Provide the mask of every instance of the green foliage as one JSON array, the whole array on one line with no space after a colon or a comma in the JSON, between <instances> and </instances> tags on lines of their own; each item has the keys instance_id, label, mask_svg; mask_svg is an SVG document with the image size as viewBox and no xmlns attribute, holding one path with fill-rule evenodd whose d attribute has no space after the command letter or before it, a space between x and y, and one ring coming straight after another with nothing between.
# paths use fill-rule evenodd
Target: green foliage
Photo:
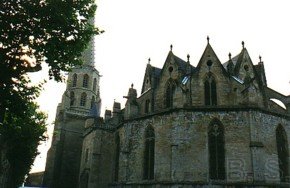
<instances>
[{"instance_id":1,"label":"green foliage","mask_svg":"<svg viewBox=\"0 0 290 188\"><path fill-rule=\"evenodd\" d=\"M24 176L28 173L33 162L38 153L37 148L40 142L45 140L46 138L44 134L46 130L46 115L38 111L38 107L35 103L31 103L27 103L27 110L25 110L22 116L13 114L12 112L6 113L5 118L4 124L0 128L0 132L3 136L3 140L7 141L6 142L7 149L7 158L10 164L12 172L11 175L11 181L15 184L10 187L16 187L16 185L20 185L24 180Z\"/></svg>"},{"instance_id":2,"label":"green foliage","mask_svg":"<svg viewBox=\"0 0 290 188\"><path fill-rule=\"evenodd\" d=\"M39 87L32 88L28 86L29 81L26 76L26 72L33 72L41 70L41 66L42 62L46 62L49 66L49 76L60 82L63 78L63 71L69 71L72 67L82 64L80 57L82 52L86 47L92 36L101 32L91 24L94 21L90 21L93 17L96 7L93 0L43 0L39 1L31 0L12 0L2 2L0 6L0 86L0 109L13 107L5 102L25 97L31 99L35 98L37 95L34 94ZM19 91L23 92L20 95Z\"/></svg>"},{"instance_id":3,"label":"green foliage","mask_svg":"<svg viewBox=\"0 0 290 188\"><path fill-rule=\"evenodd\" d=\"M45 130L45 115L37 111L37 107L33 101L39 94L42 87L42 82L37 85L32 85L27 73L41 70L43 63L47 63L49 68L49 77L58 81L63 81L63 73L70 70L74 67L82 64L80 57L83 51L87 46L93 35L103 32L93 26L93 18L96 8L95 0L42 0L38 1L32 0L9 0L0 3L0 132L0 153L2 148L9 148L7 155L12 166L12 172L13 178L17 183L23 178L23 174L28 172L31 165L37 153L35 149L39 143L39 141L44 139L43 134Z\"/></svg>"}]
</instances>

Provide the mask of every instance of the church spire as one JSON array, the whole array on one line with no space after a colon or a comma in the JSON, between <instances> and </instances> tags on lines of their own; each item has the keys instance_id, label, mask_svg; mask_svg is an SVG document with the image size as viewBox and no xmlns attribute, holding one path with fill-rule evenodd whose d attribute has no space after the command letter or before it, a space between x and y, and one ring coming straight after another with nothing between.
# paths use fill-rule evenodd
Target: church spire
<instances>
[{"instance_id":1,"label":"church spire","mask_svg":"<svg viewBox=\"0 0 290 188\"><path fill-rule=\"evenodd\" d=\"M88 65L94 67L95 61L94 51L95 47L94 42L94 36L92 36L92 37L88 44L87 48L83 51L82 55L83 65ZM93 18L88 21L89 24L93 26L94 26L95 18L94 16Z\"/></svg>"}]
</instances>

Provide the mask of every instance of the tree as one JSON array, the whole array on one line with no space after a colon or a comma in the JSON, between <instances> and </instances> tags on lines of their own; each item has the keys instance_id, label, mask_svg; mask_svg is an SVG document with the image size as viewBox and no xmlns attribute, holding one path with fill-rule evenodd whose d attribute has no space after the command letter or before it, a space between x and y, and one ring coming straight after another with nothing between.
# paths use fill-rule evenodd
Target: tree
<instances>
[{"instance_id":1,"label":"tree","mask_svg":"<svg viewBox=\"0 0 290 188\"><path fill-rule=\"evenodd\" d=\"M8 187L16 187L20 185L23 181L25 176L30 170L33 162L38 153L37 148L40 142L45 140L47 138L44 134L46 130L46 115L43 113L38 111L38 106L32 102L27 102L27 109L22 115L14 114L10 112L5 114L5 118L4 125L0 127L0 132L3 136L3 140L5 140L7 148L5 152L12 173L10 173L8 178L9 180L6 185Z\"/></svg>"},{"instance_id":2,"label":"tree","mask_svg":"<svg viewBox=\"0 0 290 188\"><path fill-rule=\"evenodd\" d=\"M68 71L73 67L82 63L80 57L82 52L86 47L92 36L101 32L99 29L95 28L89 20L93 18L96 7L93 0L43 0L39 1L29 0L9 0L1 3L0 12L0 80L0 97L6 99L0 101L0 109L8 108L7 101L12 101L17 93L14 94L15 88L24 88L28 85L21 85L25 79L24 75L28 72L32 72L41 70L43 61L49 65L49 76L60 82L63 78L63 71Z\"/></svg>"},{"instance_id":3,"label":"tree","mask_svg":"<svg viewBox=\"0 0 290 188\"><path fill-rule=\"evenodd\" d=\"M58 81L63 81L63 73L74 67L82 64L82 60L79 58L93 35L101 33L99 29L94 27L91 21L94 15L96 8L94 0L42 0L38 1L32 0L9 0L1 3L0 8L0 126L2 130L16 125L13 120L24 118L26 113L32 109L36 110L38 107L31 107L41 88L42 84L32 85L27 73L41 70L43 63L47 63L49 67L49 77ZM2 131L0 137L0 151L3 157L3 148L8 148L10 143L4 135L8 132ZM5 169L0 172L0 186L1 184L1 175ZM23 134L23 142L27 139ZM13 116L13 119L6 119ZM1 160L0 162L0 169L1 169ZM22 121L26 123L29 121Z\"/></svg>"}]
</instances>

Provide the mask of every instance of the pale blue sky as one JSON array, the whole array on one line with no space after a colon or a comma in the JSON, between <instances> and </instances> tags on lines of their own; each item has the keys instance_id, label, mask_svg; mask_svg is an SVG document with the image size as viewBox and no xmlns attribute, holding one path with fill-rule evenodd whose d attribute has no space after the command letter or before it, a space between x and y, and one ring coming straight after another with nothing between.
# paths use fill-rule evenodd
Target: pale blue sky
<instances>
[{"instance_id":1,"label":"pale blue sky","mask_svg":"<svg viewBox=\"0 0 290 188\"><path fill-rule=\"evenodd\" d=\"M96 14L96 24L106 32L96 37L95 64L101 75L100 86L103 113L105 108L111 109L114 99L124 104L123 96L127 94L129 86L134 83L139 95L148 58L151 57L151 64L161 68L164 62L172 44L174 54L185 60L187 53L191 56L190 60L192 65L196 66L207 43L206 38L209 34L211 44L222 63L227 61L229 52L234 56L240 52L242 48L241 41L244 41L252 60L256 65L260 54L265 66L268 86L286 95L290 95L290 60L288 59L290 39L290 28L289 24L290 12L290 2L286 0L202 0L97 0L98 8ZM42 109L48 113L50 124L54 119L56 106L60 102L62 93L65 89L65 84L56 83L51 81L46 84L45 90L38 100ZM36 161L32 171L39 171L44 170L47 149L50 145L50 140L41 146L41 154ZM43 73L33 76L44 78ZM53 125L49 125L50 133Z\"/></svg>"}]
</instances>

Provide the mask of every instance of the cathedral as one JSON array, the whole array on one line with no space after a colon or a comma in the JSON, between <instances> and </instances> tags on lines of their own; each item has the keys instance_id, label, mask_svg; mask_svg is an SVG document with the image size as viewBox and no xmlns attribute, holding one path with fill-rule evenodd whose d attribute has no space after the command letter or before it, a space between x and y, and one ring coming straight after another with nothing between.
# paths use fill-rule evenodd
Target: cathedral
<instances>
[{"instance_id":1,"label":"cathedral","mask_svg":"<svg viewBox=\"0 0 290 188\"><path fill-rule=\"evenodd\" d=\"M125 107L121 108L120 103L114 101L113 110L106 110L104 117L100 117L100 102L99 73L94 67L94 57L89 49L84 56L85 64L74 69L68 75L67 87L57 111L52 144L48 154L43 182L44 186L56 188L90 188L121 187L125 188L164 187L290 187L289 143L290 137L290 95L286 96L268 87L264 66L261 58L254 64L243 42L240 53L234 56L230 54L227 62L222 63L215 53L208 38L205 49L199 61L194 66L190 61L190 55L184 60L175 55L171 46L163 66L159 68L152 65L149 59L144 75L142 88L139 96L133 84L128 90ZM278 105L273 99L279 100L284 106Z\"/></svg>"}]
</instances>

